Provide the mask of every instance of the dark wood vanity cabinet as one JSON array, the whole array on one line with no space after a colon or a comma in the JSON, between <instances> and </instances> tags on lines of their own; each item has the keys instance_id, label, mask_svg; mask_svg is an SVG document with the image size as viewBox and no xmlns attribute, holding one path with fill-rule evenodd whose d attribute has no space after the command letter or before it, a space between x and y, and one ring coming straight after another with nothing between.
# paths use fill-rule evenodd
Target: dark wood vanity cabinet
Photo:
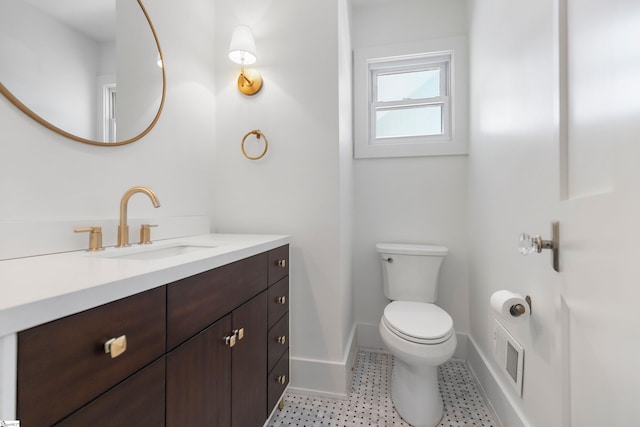
<instances>
[{"instance_id":1,"label":"dark wood vanity cabinet","mask_svg":"<svg viewBox=\"0 0 640 427\"><path fill-rule=\"evenodd\" d=\"M259 427L263 425L288 383L288 262L289 246L281 247L120 300L18 333L18 368L17 413L23 427L59 426L64 427L131 425L142 427L173 426ZM113 359L104 350L104 342L121 335L128 337L126 351Z\"/></svg>"}]
</instances>

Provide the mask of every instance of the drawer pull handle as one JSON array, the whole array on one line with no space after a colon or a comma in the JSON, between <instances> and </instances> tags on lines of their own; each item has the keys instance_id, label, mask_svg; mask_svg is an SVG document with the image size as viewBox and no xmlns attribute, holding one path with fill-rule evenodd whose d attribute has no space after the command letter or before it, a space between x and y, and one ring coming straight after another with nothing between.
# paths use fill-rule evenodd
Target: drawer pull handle
<instances>
[{"instance_id":1,"label":"drawer pull handle","mask_svg":"<svg viewBox=\"0 0 640 427\"><path fill-rule=\"evenodd\" d=\"M224 343L231 348L235 346L236 342L236 337L235 332L234 334L224 337Z\"/></svg>"},{"instance_id":2,"label":"drawer pull handle","mask_svg":"<svg viewBox=\"0 0 640 427\"><path fill-rule=\"evenodd\" d=\"M236 336L237 340L240 340L244 338L244 328L242 328L234 330L234 335Z\"/></svg>"},{"instance_id":3,"label":"drawer pull handle","mask_svg":"<svg viewBox=\"0 0 640 427\"><path fill-rule=\"evenodd\" d=\"M279 296L281 297L276 298L276 303L284 305L285 303L286 305L286 296Z\"/></svg>"},{"instance_id":4,"label":"drawer pull handle","mask_svg":"<svg viewBox=\"0 0 640 427\"><path fill-rule=\"evenodd\" d=\"M127 345L126 334L116 338L112 338L107 341L104 345L104 349L106 354L110 354L111 358L116 358L122 354L126 351Z\"/></svg>"},{"instance_id":5,"label":"drawer pull handle","mask_svg":"<svg viewBox=\"0 0 640 427\"><path fill-rule=\"evenodd\" d=\"M286 336L284 335L276 338L276 341L280 344L285 345L286 343Z\"/></svg>"},{"instance_id":6,"label":"drawer pull handle","mask_svg":"<svg viewBox=\"0 0 640 427\"><path fill-rule=\"evenodd\" d=\"M277 377L276 382L283 385L286 384L286 377L285 375L281 375Z\"/></svg>"},{"instance_id":7,"label":"drawer pull handle","mask_svg":"<svg viewBox=\"0 0 640 427\"><path fill-rule=\"evenodd\" d=\"M282 268L286 268L286 259L276 260L276 265Z\"/></svg>"}]
</instances>

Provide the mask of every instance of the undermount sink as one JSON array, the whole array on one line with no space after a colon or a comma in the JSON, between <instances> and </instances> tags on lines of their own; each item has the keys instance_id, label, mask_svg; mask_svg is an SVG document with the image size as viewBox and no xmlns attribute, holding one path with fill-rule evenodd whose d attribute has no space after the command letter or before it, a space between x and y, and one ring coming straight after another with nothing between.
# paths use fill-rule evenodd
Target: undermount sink
<instances>
[{"instance_id":1,"label":"undermount sink","mask_svg":"<svg viewBox=\"0 0 640 427\"><path fill-rule=\"evenodd\" d=\"M216 246L195 245L180 243L175 245L165 246L161 246L155 247L153 246L141 248L119 249L100 254L99 256L105 258L141 260L154 260L187 254L208 249L215 248ZM119 253L115 251L123 250L125 252Z\"/></svg>"}]
</instances>

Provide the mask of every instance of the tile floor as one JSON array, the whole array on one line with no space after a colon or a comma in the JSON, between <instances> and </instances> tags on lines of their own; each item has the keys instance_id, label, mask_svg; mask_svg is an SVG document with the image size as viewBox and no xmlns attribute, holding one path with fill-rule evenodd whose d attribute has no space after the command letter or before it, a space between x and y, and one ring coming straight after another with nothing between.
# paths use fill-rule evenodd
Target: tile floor
<instances>
[{"instance_id":1,"label":"tile floor","mask_svg":"<svg viewBox=\"0 0 640 427\"><path fill-rule=\"evenodd\" d=\"M280 411L276 410L267 425L271 427L289 426L310 427L330 426L335 427L378 426L410 427L394 410L390 395L390 381L393 362L393 358L390 354L363 351L358 353L349 399L343 400L290 393L286 395L284 408ZM486 403L464 361L450 361L439 367L439 384L444 402L444 415L438 427L457 427L466 426L489 427L500 427L493 413Z\"/></svg>"}]
</instances>

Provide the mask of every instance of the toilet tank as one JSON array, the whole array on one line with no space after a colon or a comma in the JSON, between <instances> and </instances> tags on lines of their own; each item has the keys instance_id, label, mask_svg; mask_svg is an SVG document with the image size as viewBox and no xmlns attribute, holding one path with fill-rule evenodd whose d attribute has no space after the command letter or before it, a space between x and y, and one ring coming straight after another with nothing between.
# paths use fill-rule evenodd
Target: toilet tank
<instances>
[{"instance_id":1,"label":"toilet tank","mask_svg":"<svg viewBox=\"0 0 640 427\"><path fill-rule=\"evenodd\" d=\"M441 263L448 252L448 247L418 244L378 243L376 247L382 267L383 289L385 296L391 300L397 300L435 303L437 299L437 293L438 281Z\"/></svg>"}]
</instances>

